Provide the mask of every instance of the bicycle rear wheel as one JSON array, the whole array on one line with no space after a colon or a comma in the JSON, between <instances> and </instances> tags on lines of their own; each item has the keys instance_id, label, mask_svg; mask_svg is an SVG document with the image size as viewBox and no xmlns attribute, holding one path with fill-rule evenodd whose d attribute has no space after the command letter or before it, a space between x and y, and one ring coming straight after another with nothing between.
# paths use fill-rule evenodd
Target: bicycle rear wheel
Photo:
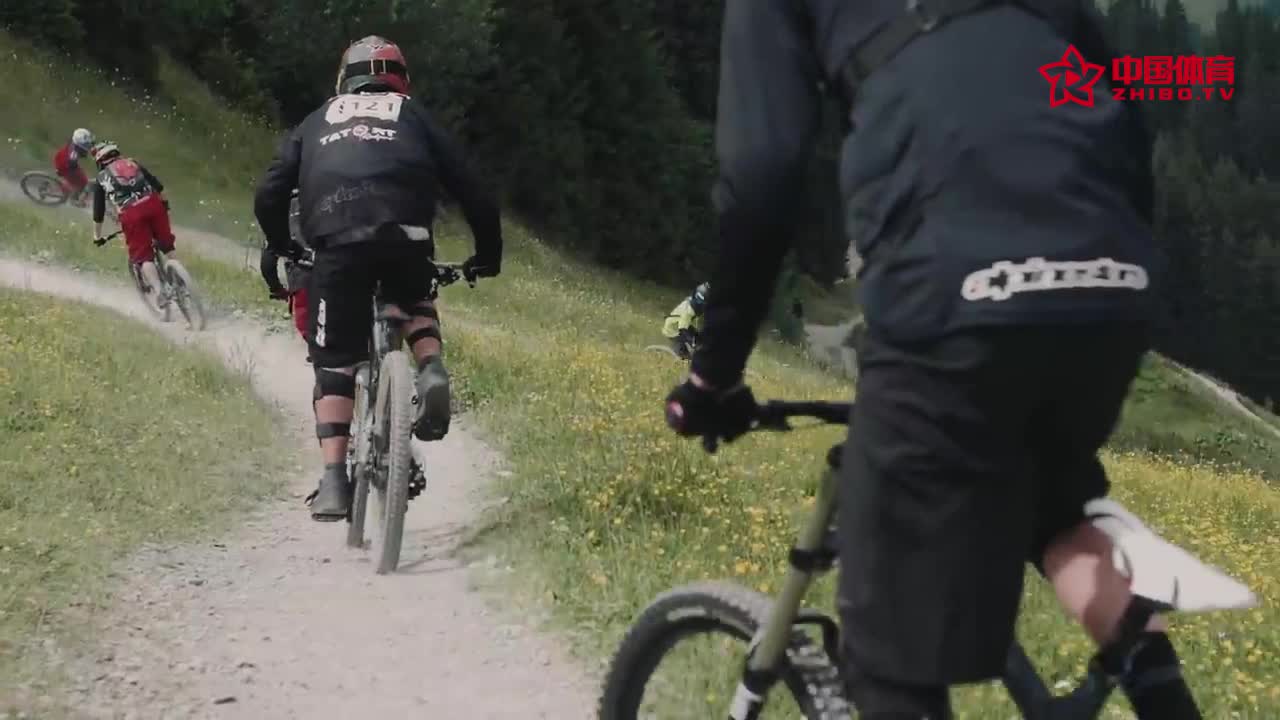
<instances>
[{"instance_id":1,"label":"bicycle rear wheel","mask_svg":"<svg viewBox=\"0 0 1280 720\"><path fill-rule=\"evenodd\" d=\"M24 194L31 200L40 205L48 207L56 207L67 202L69 195L59 179L55 176L41 171L29 171L22 176L19 183Z\"/></svg>"},{"instance_id":2,"label":"bicycle rear wheel","mask_svg":"<svg viewBox=\"0 0 1280 720\"><path fill-rule=\"evenodd\" d=\"M172 299L176 302L190 329L194 331L199 331L205 329L206 319L202 302L196 290L190 275L183 265L178 260L169 260L165 263L168 276L167 280L172 288Z\"/></svg>"},{"instance_id":3,"label":"bicycle rear wheel","mask_svg":"<svg viewBox=\"0 0 1280 720\"><path fill-rule=\"evenodd\" d=\"M375 538L378 551L377 574L393 573L398 565L401 550L412 459L411 448L413 375L407 354L401 349L385 354L380 370L376 405L379 419L386 421L384 425L386 475L385 482L375 486L375 515L379 526Z\"/></svg>"},{"instance_id":4,"label":"bicycle rear wheel","mask_svg":"<svg viewBox=\"0 0 1280 720\"><path fill-rule=\"evenodd\" d=\"M347 537L347 546L354 548L363 548L365 540L364 532L370 484L370 474L376 472L372 441L373 405L369 400L369 370L367 365L359 368L355 376L356 386L353 431L348 453L348 475L354 482L354 492Z\"/></svg>"},{"instance_id":5,"label":"bicycle rear wheel","mask_svg":"<svg viewBox=\"0 0 1280 720\"><path fill-rule=\"evenodd\" d=\"M664 345L650 345L643 348L648 352L656 352L666 354L673 358L680 359L676 352L671 347Z\"/></svg>"},{"instance_id":6,"label":"bicycle rear wheel","mask_svg":"<svg viewBox=\"0 0 1280 720\"><path fill-rule=\"evenodd\" d=\"M147 285L140 266L130 262L128 266L136 290L144 306L158 319L164 322L168 322L171 316L171 307L167 304L160 308L156 300L161 290L153 287L148 293Z\"/></svg>"},{"instance_id":7,"label":"bicycle rear wheel","mask_svg":"<svg viewBox=\"0 0 1280 720\"><path fill-rule=\"evenodd\" d=\"M772 601L764 595L733 584L712 581L681 587L663 594L640 613L611 662L599 703L599 720L699 719L722 718L728 714L751 640L768 620ZM793 631L780 674L781 683L768 697L761 718L802 718L806 720L849 720L852 711L845 700L839 673L822 647L799 629ZM656 675L659 668L670 663L670 674ZM777 690L785 685L793 703ZM710 641L699 646L694 640Z\"/></svg>"}]
</instances>

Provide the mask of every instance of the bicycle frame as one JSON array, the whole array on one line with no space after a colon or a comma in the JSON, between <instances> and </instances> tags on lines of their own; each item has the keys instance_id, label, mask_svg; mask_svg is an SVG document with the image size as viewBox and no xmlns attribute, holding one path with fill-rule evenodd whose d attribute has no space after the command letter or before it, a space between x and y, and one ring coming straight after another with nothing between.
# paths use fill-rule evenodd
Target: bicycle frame
<instances>
[{"instance_id":1,"label":"bicycle frame","mask_svg":"<svg viewBox=\"0 0 1280 720\"><path fill-rule=\"evenodd\" d=\"M792 630L798 625L816 625L822 630L824 647L832 662L840 666L840 628L833 619L817 612L803 609L802 603L814 580L834 566L836 552L830 541L834 526L841 446L837 445L828 452L826 468L819 483L813 509L802 526L789 556L789 571L772 608L768 623L753 640L728 720L756 720L763 708L766 694L777 681ZM1026 720L1080 720L1097 717L1120 679L1104 669L1103 657L1127 659L1151 616L1161 608L1135 595L1122 620L1117 640L1097 653L1089 665L1086 675L1069 695L1055 696L1050 692L1022 647L1015 641L1009 652L1001 681Z\"/></svg>"}]
</instances>

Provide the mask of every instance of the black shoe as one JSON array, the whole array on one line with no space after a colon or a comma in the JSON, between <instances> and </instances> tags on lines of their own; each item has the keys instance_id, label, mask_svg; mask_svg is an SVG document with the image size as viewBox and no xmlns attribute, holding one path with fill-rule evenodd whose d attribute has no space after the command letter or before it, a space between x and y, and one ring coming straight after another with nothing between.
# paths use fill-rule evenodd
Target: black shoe
<instances>
[{"instance_id":1,"label":"black shoe","mask_svg":"<svg viewBox=\"0 0 1280 720\"><path fill-rule=\"evenodd\" d=\"M449 376L441 358L437 356L431 359L419 370L415 383L417 413L413 433L418 439L424 441L432 441L441 439L448 433L451 411Z\"/></svg>"},{"instance_id":2,"label":"black shoe","mask_svg":"<svg viewBox=\"0 0 1280 720\"><path fill-rule=\"evenodd\" d=\"M324 474L320 480L318 488L308 499L313 520L324 522L334 522L346 519L350 512L353 494L353 489L347 475L345 464L326 465Z\"/></svg>"}]
</instances>

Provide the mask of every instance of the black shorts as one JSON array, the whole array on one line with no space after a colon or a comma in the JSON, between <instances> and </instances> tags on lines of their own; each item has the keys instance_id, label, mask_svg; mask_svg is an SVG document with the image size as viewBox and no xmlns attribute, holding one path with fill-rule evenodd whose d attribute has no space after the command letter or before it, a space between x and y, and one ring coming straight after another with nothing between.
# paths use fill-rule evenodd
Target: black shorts
<instances>
[{"instance_id":1,"label":"black shorts","mask_svg":"<svg viewBox=\"0 0 1280 720\"><path fill-rule=\"evenodd\" d=\"M351 366L368 358L373 319L372 298L380 282L382 299L405 310L433 299L434 247L432 241L411 241L407 239L380 239L317 249L308 289L308 334L312 360L315 367L341 368Z\"/></svg>"},{"instance_id":2,"label":"black shorts","mask_svg":"<svg viewBox=\"0 0 1280 720\"><path fill-rule=\"evenodd\" d=\"M838 513L840 570L839 599L846 658L869 674L911 685L948 685L993 679L1001 674L1014 629L1027 561L1038 563L1049 540L1083 520L1083 503L1106 494L1110 485L1096 453L1112 431L1147 344L1141 327L988 327L916 346L893 346L869 333L863 347L851 434L844 451Z\"/></svg>"}]
</instances>

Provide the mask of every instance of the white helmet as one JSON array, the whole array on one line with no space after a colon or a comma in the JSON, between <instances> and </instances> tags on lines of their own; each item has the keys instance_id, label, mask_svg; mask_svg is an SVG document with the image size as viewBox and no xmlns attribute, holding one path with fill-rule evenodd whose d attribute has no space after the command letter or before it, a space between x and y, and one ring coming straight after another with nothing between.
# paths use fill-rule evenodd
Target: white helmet
<instances>
[{"instance_id":1,"label":"white helmet","mask_svg":"<svg viewBox=\"0 0 1280 720\"><path fill-rule=\"evenodd\" d=\"M72 137L72 143L78 148L82 150L87 150L94 144L94 137L90 130L83 128L79 128L74 131Z\"/></svg>"}]
</instances>

